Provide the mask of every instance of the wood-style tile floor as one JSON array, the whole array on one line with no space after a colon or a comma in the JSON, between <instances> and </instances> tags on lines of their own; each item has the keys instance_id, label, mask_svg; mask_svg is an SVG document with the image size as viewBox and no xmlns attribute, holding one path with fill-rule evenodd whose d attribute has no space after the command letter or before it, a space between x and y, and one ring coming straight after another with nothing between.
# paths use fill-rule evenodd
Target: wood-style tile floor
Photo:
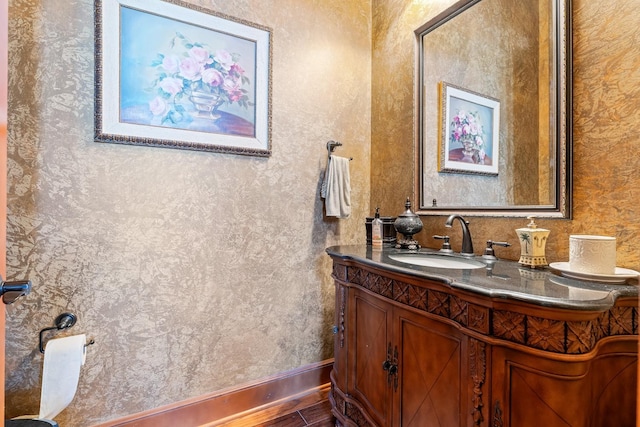
<instances>
[{"instance_id":1,"label":"wood-style tile floor","mask_svg":"<svg viewBox=\"0 0 640 427\"><path fill-rule=\"evenodd\" d=\"M316 404L279 417L273 420L256 425L255 427L307 427L332 427L336 424L331 412L329 401L327 400Z\"/></svg>"},{"instance_id":2,"label":"wood-style tile floor","mask_svg":"<svg viewBox=\"0 0 640 427\"><path fill-rule=\"evenodd\" d=\"M217 427L335 427L335 420L331 412L330 402L328 397L329 387L327 386L317 392L298 397L293 398L275 405L267 407L261 410L251 411L241 416L233 417L229 420L215 423L210 425Z\"/></svg>"}]
</instances>

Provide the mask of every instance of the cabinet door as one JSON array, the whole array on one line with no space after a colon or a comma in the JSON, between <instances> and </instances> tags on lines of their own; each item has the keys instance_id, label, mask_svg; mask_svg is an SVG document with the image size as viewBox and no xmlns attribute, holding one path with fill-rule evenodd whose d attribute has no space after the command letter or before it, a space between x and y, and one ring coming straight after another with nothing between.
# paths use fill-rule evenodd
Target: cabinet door
<instances>
[{"instance_id":1,"label":"cabinet door","mask_svg":"<svg viewBox=\"0 0 640 427\"><path fill-rule=\"evenodd\" d=\"M390 426L391 404L391 387L392 375L390 375L388 355L389 346L393 347L390 324L392 320L392 306L378 298L356 289L351 289L349 296L349 305L350 313L347 326L349 347L348 354L348 364L351 368L348 375L348 392L363 405L365 410L378 426Z\"/></svg>"},{"instance_id":2,"label":"cabinet door","mask_svg":"<svg viewBox=\"0 0 640 427\"><path fill-rule=\"evenodd\" d=\"M529 354L498 347L493 347L492 364L492 383L493 425L508 427L565 427L570 426L583 427L635 427L635 397L633 391L636 385L637 355L631 345L629 353L605 353L582 359L566 357L566 360L552 360L538 354Z\"/></svg>"},{"instance_id":3,"label":"cabinet door","mask_svg":"<svg viewBox=\"0 0 640 427\"><path fill-rule=\"evenodd\" d=\"M397 309L397 341L401 347L399 369L399 387L394 399L394 425L406 427L447 427L471 425L470 411L465 392L468 384L467 365L464 355L467 354L467 338L459 332L457 328L415 313Z\"/></svg>"}]
</instances>

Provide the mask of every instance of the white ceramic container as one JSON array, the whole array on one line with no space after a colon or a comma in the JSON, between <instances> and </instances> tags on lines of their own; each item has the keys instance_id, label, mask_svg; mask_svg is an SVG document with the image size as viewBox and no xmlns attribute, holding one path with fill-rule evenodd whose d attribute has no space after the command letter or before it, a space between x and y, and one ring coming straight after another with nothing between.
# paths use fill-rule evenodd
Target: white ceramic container
<instances>
[{"instance_id":1,"label":"white ceramic container","mask_svg":"<svg viewBox=\"0 0 640 427\"><path fill-rule=\"evenodd\" d=\"M616 269L616 238L608 236L588 235L570 235L569 262L570 269L575 272L592 274L613 275Z\"/></svg>"}]
</instances>

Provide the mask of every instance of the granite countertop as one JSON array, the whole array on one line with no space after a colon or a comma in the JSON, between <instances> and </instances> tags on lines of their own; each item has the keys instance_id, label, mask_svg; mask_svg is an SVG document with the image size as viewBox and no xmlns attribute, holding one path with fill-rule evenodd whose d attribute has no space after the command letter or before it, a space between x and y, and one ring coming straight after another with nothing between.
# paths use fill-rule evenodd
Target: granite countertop
<instances>
[{"instance_id":1,"label":"granite countertop","mask_svg":"<svg viewBox=\"0 0 640 427\"><path fill-rule=\"evenodd\" d=\"M443 283L455 288L462 289L491 297L518 300L545 306L580 310L605 310L613 306L619 297L638 297L638 279L631 279L621 284L603 283L576 279L562 276L549 267L533 269L508 260L488 261L481 256L477 256L472 259L486 264L486 268L468 269L447 269L419 266L394 260L389 257L400 254L419 253L438 253L438 251L427 249L412 251L387 247L380 251L373 251L370 245L344 245L330 247L325 250L331 256L347 260L352 259L367 265Z\"/></svg>"}]
</instances>

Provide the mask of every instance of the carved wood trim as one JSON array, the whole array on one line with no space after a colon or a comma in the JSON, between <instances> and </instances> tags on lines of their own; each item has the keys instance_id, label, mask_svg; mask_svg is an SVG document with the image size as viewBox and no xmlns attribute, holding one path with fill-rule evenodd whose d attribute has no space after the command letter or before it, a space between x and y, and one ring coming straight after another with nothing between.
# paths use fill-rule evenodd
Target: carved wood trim
<instances>
[{"instance_id":1,"label":"carved wood trim","mask_svg":"<svg viewBox=\"0 0 640 427\"><path fill-rule=\"evenodd\" d=\"M334 263L333 266L333 275L336 279L344 281L347 280L347 270L346 266Z\"/></svg>"},{"instance_id":2,"label":"carved wood trim","mask_svg":"<svg viewBox=\"0 0 640 427\"><path fill-rule=\"evenodd\" d=\"M572 354L587 353L591 347L592 349L599 338L596 332L598 329L599 320L598 322L566 322L567 332L567 336L566 343L568 347L566 352Z\"/></svg>"},{"instance_id":3,"label":"carved wood trim","mask_svg":"<svg viewBox=\"0 0 640 427\"><path fill-rule=\"evenodd\" d=\"M495 309L474 304L477 300L468 300L463 296L448 291L444 286L438 290L430 289L407 282L387 277L356 266L344 266L337 268L334 263L334 277L350 284L359 286L390 300L452 321L462 326L486 335L546 351L564 354L580 354L590 352L601 338L614 335L638 335L638 308L631 306L616 306L593 319L582 321L568 321L529 315L513 311Z\"/></svg>"},{"instance_id":4,"label":"carved wood trim","mask_svg":"<svg viewBox=\"0 0 640 427\"><path fill-rule=\"evenodd\" d=\"M474 304L468 304L468 327L471 329L486 335L490 332L489 310L485 307L478 306Z\"/></svg>"},{"instance_id":5,"label":"carved wood trim","mask_svg":"<svg viewBox=\"0 0 640 427\"><path fill-rule=\"evenodd\" d=\"M333 407L339 412L339 415L345 415L346 408L345 401L342 396L341 393L336 392L335 384L334 384L332 380L331 385L331 399L334 403Z\"/></svg>"},{"instance_id":6,"label":"carved wood trim","mask_svg":"<svg viewBox=\"0 0 640 427\"><path fill-rule=\"evenodd\" d=\"M527 327L526 331L527 339L527 345L544 350L560 353L564 353L566 346L565 322L531 316L527 316Z\"/></svg>"},{"instance_id":7,"label":"carved wood trim","mask_svg":"<svg viewBox=\"0 0 640 427\"><path fill-rule=\"evenodd\" d=\"M449 298L449 314L451 319L464 326L468 326L468 321L469 313L468 306L469 304L465 301L456 296L451 295Z\"/></svg>"},{"instance_id":8,"label":"carved wood trim","mask_svg":"<svg viewBox=\"0 0 640 427\"><path fill-rule=\"evenodd\" d=\"M637 309L634 307L613 307L609 312L609 329L610 335L631 335L635 332L637 335L637 327L634 327L636 316L637 318Z\"/></svg>"},{"instance_id":9,"label":"carved wood trim","mask_svg":"<svg viewBox=\"0 0 640 427\"><path fill-rule=\"evenodd\" d=\"M341 301L340 301L339 324L339 332L340 348L344 348L345 333L345 320L346 300L347 296L346 295L346 287L342 286L338 286L340 287L340 297Z\"/></svg>"},{"instance_id":10,"label":"carved wood trim","mask_svg":"<svg viewBox=\"0 0 640 427\"><path fill-rule=\"evenodd\" d=\"M368 421L358 406L355 405L350 402L345 402L345 416L359 427L373 427Z\"/></svg>"},{"instance_id":11,"label":"carved wood trim","mask_svg":"<svg viewBox=\"0 0 640 427\"><path fill-rule=\"evenodd\" d=\"M493 320L492 324L493 328L493 334L497 337L521 344L524 344L526 340L526 334L525 330L526 324L526 317L524 314L506 311L494 310L493 313Z\"/></svg>"},{"instance_id":12,"label":"carved wood trim","mask_svg":"<svg viewBox=\"0 0 640 427\"><path fill-rule=\"evenodd\" d=\"M447 293L437 291L429 290L428 293L428 301L427 308L428 312L432 313L445 318L450 318L449 297Z\"/></svg>"},{"instance_id":13,"label":"carved wood trim","mask_svg":"<svg viewBox=\"0 0 640 427\"><path fill-rule=\"evenodd\" d=\"M484 405L482 397L483 394L482 387L486 379L486 343L470 338L469 343L469 357L471 378L473 382L472 411L472 418L475 426L479 426L483 423L484 417L482 413L482 409Z\"/></svg>"},{"instance_id":14,"label":"carved wood trim","mask_svg":"<svg viewBox=\"0 0 640 427\"><path fill-rule=\"evenodd\" d=\"M373 427L364 414L359 406L348 400L343 396L342 392L338 390L332 382L331 385L330 400L334 409L334 416L336 416L336 426L343 426L341 418L350 422L349 425L354 424L361 427Z\"/></svg>"}]
</instances>

